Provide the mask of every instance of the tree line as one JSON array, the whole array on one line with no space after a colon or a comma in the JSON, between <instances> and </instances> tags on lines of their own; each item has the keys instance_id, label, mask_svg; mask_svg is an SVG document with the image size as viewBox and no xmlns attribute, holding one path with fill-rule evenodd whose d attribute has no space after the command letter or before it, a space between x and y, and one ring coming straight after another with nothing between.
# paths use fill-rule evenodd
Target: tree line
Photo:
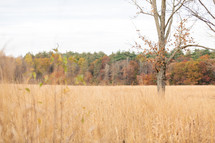
<instances>
[{"instance_id":1,"label":"tree line","mask_svg":"<svg viewBox=\"0 0 215 143\"><path fill-rule=\"evenodd\" d=\"M0 58L0 80L5 82L14 83L48 84L57 84L80 85L156 85L157 81L156 74L156 70L154 62L155 55L151 53L138 53L123 51L125 52L118 52L108 55L102 52L94 53L78 53L72 52L60 53L56 48L53 51L34 54L28 53L23 57L13 58L15 57L6 56L1 51ZM179 52L175 55L167 69L166 76L166 80L168 85L215 85L215 52L208 50L201 50L197 49L193 51L188 50ZM168 57L175 51L167 52L165 56Z\"/></svg>"}]
</instances>

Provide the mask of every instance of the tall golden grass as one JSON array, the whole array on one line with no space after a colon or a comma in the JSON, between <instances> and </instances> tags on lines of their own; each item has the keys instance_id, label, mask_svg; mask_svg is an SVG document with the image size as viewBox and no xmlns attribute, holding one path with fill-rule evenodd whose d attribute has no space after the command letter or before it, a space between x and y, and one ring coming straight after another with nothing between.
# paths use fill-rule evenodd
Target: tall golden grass
<instances>
[{"instance_id":1,"label":"tall golden grass","mask_svg":"<svg viewBox=\"0 0 215 143\"><path fill-rule=\"evenodd\" d=\"M5 143L18 142L22 143L27 142L57 142L68 143L72 142L79 143L152 143L186 143L190 142L197 143L201 142L206 143L211 143L215 142L215 86L168 86L165 98L160 98L156 96L156 86L118 86L114 87L96 86L49 86L47 85L40 87L36 85L0 84L0 142Z\"/></svg>"}]
</instances>

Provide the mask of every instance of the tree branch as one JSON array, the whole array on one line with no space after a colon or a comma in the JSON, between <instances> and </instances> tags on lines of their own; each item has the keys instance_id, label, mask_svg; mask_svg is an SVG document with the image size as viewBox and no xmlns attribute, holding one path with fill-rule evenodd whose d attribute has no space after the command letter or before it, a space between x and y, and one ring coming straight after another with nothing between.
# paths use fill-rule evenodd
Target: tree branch
<instances>
[{"instance_id":1,"label":"tree branch","mask_svg":"<svg viewBox=\"0 0 215 143\"><path fill-rule=\"evenodd\" d=\"M192 15L203 22L208 26L211 31L215 32L215 23L206 18L204 17L206 16L201 16L198 11L195 11L189 7L184 5L185 8L189 10L187 11L190 11ZM214 13L213 15L211 11L209 11L209 10L204 3L203 4L201 0L198 0L199 2L206 11L211 18L215 20L215 18Z\"/></svg>"},{"instance_id":2,"label":"tree branch","mask_svg":"<svg viewBox=\"0 0 215 143\"><path fill-rule=\"evenodd\" d=\"M177 7L177 5L179 5L179 7L175 11L173 11L168 19L166 24L166 27L168 26L169 23L175 14L184 4L186 0L183 0L183 2L181 2L181 5L180 2L172 7L174 7L174 10ZM180 5L179 4L180 4Z\"/></svg>"},{"instance_id":3,"label":"tree branch","mask_svg":"<svg viewBox=\"0 0 215 143\"><path fill-rule=\"evenodd\" d=\"M167 31L165 35L165 40L166 42L168 38L171 31L171 27L173 22L173 18L172 18L168 26ZM173 2L172 14L175 10L175 0ZM166 24L165 26L167 26Z\"/></svg>"},{"instance_id":4,"label":"tree branch","mask_svg":"<svg viewBox=\"0 0 215 143\"><path fill-rule=\"evenodd\" d=\"M136 7L141 11L138 12L146 15L153 16L154 16L152 13L146 12L142 9L140 5L134 0L132 0L132 1Z\"/></svg>"},{"instance_id":5,"label":"tree branch","mask_svg":"<svg viewBox=\"0 0 215 143\"><path fill-rule=\"evenodd\" d=\"M206 4L203 4L201 0L199 0L199 2L205 9L212 18L215 19L215 17L208 9L205 5Z\"/></svg>"},{"instance_id":6,"label":"tree branch","mask_svg":"<svg viewBox=\"0 0 215 143\"><path fill-rule=\"evenodd\" d=\"M152 5L154 16L154 18L155 22L158 35L158 40L161 36L161 31L159 21L159 15L157 9L157 5L156 0L152 0Z\"/></svg>"},{"instance_id":7,"label":"tree branch","mask_svg":"<svg viewBox=\"0 0 215 143\"><path fill-rule=\"evenodd\" d=\"M176 49L175 47L175 49L171 56L166 60L166 64L168 65L172 59L173 59L176 54L176 53L181 49L177 47Z\"/></svg>"},{"instance_id":8,"label":"tree branch","mask_svg":"<svg viewBox=\"0 0 215 143\"><path fill-rule=\"evenodd\" d=\"M215 49L206 47L201 45L195 45L189 44L191 45L178 46L180 47L175 48L174 52L172 53L170 57L166 60L166 62L167 66L174 57L178 51L189 47L196 47L203 48L208 50L212 50L215 51Z\"/></svg>"},{"instance_id":9,"label":"tree branch","mask_svg":"<svg viewBox=\"0 0 215 143\"><path fill-rule=\"evenodd\" d=\"M207 46L204 46L196 44L197 45L193 45L189 44L191 45L186 45L181 47L181 49L184 49L188 47L197 47L209 50L211 50L215 51L215 49L206 47Z\"/></svg>"}]
</instances>

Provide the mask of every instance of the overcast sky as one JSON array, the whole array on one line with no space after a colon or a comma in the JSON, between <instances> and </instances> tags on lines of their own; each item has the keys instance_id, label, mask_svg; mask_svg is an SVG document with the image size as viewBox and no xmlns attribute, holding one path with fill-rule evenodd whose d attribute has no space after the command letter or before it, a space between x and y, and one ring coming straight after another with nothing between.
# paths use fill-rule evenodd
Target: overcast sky
<instances>
[{"instance_id":1,"label":"overcast sky","mask_svg":"<svg viewBox=\"0 0 215 143\"><path fill-rule=\"evenodd\" d=\"M153 19L146 17L140 17L136 19L133 19L137 10L133 5L129 4L128 0L53 0L0 0L0 49L5 48L5 54L10 55L17 56L26 54L27 52L36 53L44 51L49 51L56 47L56 42L60 45L59 50L62 52L70 51L81 52L95 52L102 51L108 54L119 50L124 51L132 50L132 45L137 38L137 34L135 30L135 26L142 31L143 34L152 39L155 37L155 29ZM195 32L194 37L201 43L210 45L214 45L214 41L209 39L208 33L206 27L201 27L201 29L197 28L193 28Z\"/></svg>"}]
</instances>

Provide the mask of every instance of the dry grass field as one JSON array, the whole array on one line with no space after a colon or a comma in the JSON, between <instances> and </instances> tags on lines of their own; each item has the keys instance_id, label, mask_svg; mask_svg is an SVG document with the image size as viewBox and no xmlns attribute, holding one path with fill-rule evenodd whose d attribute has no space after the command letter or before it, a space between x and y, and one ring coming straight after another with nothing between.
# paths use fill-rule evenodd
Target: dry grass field
<instances>
[{"instance_id":1,"label":"dry grass field","mask_svg":"<svg viewBox=\"0 0 215 143\"><path fill-rule=\"evenodd\" d=\"M78 143L197 143L201 142L206 143L215 143L215 86L168 86L165 99L156 96L156 86L118 86L114 87L110 86L68 86L48 86L30 85L0 84L0 143L9 143L14 142L25 143L47 143L51 142L58 143L58 142L67 143L73 142Z\"/></svg>"}]
</instances>

